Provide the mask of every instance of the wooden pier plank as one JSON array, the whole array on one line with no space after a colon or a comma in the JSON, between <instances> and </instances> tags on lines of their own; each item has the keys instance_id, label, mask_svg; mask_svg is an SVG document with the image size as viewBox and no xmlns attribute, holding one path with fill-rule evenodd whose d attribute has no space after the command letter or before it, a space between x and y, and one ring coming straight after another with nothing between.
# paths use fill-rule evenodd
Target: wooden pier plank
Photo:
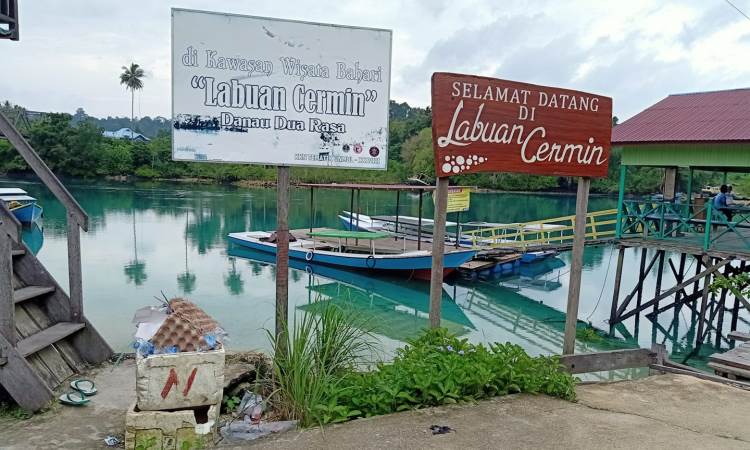
<instances>
[{"instance_id":1,"label":"wooden pier plank","mask_svg":"<svg viewBox=\"0 0 750 450\"><path fill-rule=\"evenodd\" d=\"M62 340L85 327L85 323L69 322L61 322L30 336L18 342L17 349L22 356L27 356L40 351Z\"/></svg>"},{"instance_id":2,"label":"wooden pier plank","mask_svg":"<svg viewBox=\"0 0 750 450\"><path fill-rule=\"evenodd\" d=\"M728 339L742 342L746 342L750 341L750 333L745 333L737 331L732 331L727 335Z\"/></svg>"},{"instance_id":3,"label":"wooden pier plank","mask_svg":"<svg viewBox=\"0 0 750 450\"><path fill-rule=\"evenodd\" d=\"M48 293L54 292L55 287L51 286L27 286L14 290L14 303L18 304L19 303L44 295Z\"/></svg>"}]
</instances>

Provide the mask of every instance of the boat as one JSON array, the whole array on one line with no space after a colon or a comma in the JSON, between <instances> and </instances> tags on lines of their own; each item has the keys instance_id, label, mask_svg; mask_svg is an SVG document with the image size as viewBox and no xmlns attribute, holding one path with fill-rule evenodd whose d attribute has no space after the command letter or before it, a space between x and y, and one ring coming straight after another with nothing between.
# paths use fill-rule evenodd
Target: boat
<instances>
[{"instance_id":1,"label":"boat","mask_svg":"<svg viewBox=\"0 0 750 450\"><path fill-rule=\"evenodd\" d=\"M289 258L347 269L378 271L396 273L401 272L420 279L429 279L432 265L432 252L425 250L406 250L406 245L404 241L404 251L389 249L376 250L375 241L388 238L392 239L395 235L385 232L328 230L306 233L310 239L298 239L290 234ZM228 238L230 242L245 247L274 254L277 250L275 233L260 231L229 233ZM457 267L473 258L476 252L469 249L446 249L444 257L444 270L446 275L454 271ZM358 244L360 240L369 244L364 246Z\"/></svg>"},{"instance_id":2,"label":"boat","mask_svg":"<svg viewBox=\"0 0 750 450\"><path fill-rule=\"evenodd\" d=\"M36 198L29 196L25 190L18 188L0 188L0 201L4 202L7 207L22 224L33 224L43 215L43 208L37 204Z\"/></svg>"},{"instance_id":3,"label":"boat","mask_svg":"<svg viewBox=\"0 0 750 450\"><path fill-rule=\"evenodd\" d=\"M404 342L418 336L421 330L429 327L429 290L422 282L383 275L367 274L304 261L290 259L289 264L290 268L305 272L309 277L306 286L308 293L307 303L296 307L301 310L316 313L326 303L334 304L346 310L355 311L374 332L392 339ZM457 335L462 335L477 328L443 288L441 303L441 325ZM275 264L275 256L269 253L245 248L235 247L228 250L230 256L245 258L267 264Z\"/></svg>"},{"instance_id":4,"label":"boat","mask_svg":"<svg viewBox=\"0 0 750 450\"><path fill-rule=\"evenodd\" d=\"M521 262L524 264L529 264L538 262L552 256L556 256L558 253L554 250L544 250L542 251L536 251L528 252L524 253L521 257Z\"/></svg>"}]
</instances>

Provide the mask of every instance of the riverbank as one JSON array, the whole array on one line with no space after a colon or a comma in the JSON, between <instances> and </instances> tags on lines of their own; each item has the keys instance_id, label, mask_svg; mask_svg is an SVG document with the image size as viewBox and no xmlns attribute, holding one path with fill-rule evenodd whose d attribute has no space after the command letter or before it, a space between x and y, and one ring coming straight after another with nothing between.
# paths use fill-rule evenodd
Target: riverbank
<instances>
[{"instance_id":1,"label":"riverbank","mask_svg":"<svg viewBox=\"0 0 750 450\"><path fill-rule=\"evenodd\" d=\"M750 392L721 384L681 375L657 375L638 380L577 386L578 401L573 403L541 395L511 395L477 403L427 409L365 419L329 427L290 432L251 443L219 442L219 448L296 449L322 448L331 449L364 448L368 449L447 448L555 448L560 449L629 448L750 448L750 430L746 425L747 406L750 402ZM45 412L26 420L0 418L0 447L7 449L52 448L78 449L104 448L103 440L107 435L123 436L125 424L125 412L135 399L133 360L127 360L118 366L107 365L90 373L100 392L87 406L78 408L55 405ZM430 425L446 425L456 431L441 435L431 435Z\"/></svg>"}]
</instances>

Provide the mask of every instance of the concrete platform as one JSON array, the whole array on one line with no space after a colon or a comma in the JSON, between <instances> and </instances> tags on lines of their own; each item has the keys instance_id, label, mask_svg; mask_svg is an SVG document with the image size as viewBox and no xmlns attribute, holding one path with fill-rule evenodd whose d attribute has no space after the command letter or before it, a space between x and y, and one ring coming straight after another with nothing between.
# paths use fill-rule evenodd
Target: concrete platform
<instances>
[{"instance_id":1,"label":"concrete platform","mask_svg":"<svg viewBox=\"0 0 750 450\"><path fill-rule=\"evenodd\" d=\"M635 381L578 386L578 403L571 403L544 396L514 395L473 404L434 408L354 421L346 424L287 433L252 443L234 445L224 441L218 445L223 448L296 449L400 449L423 448L446 449L538 449L542 448L571 449L715 448L750 449L750 428L747 424L750 401L750 392L688 376L674 375L658 375ZM106 448L102 441L109 433L122 437L125 429L125 412L135 399L133 361L126 361L116 368L106 367L92 373L100 392L87 406L79 408L56 405L46 412L24 421L0 417L0 449L52 448L81 449ZM444 435L431 435L429 425L450 425L456 432Z\"/></svg>"}]
</instances>

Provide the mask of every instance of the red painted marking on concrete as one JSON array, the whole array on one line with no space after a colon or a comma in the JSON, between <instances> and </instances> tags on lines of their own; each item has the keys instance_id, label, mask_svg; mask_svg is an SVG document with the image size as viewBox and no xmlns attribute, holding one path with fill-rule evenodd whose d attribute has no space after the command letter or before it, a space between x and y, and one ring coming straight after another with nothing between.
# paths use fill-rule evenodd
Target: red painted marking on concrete
<instances>
[{"instance_id":1,"label":"red painted marking on concrete","mask_svg":"<svg viewBox=\"0 0 750 450\"><path fill-rule=\"evenodd\" d=\"M195 378L197 371L197 367L192 370L192 371L187 381L187 383L182 393L184 395L182 396L187 396L191 388Z\"/></svg>"},{"instance_id":2,"label":"red painted marking on concrete","mask_svg":"<svg viewBox=\"0 0 750 450\"><path fill-rule=\"evenodd\" d=\"M161 398L165 399L169 393L173 385L179 385L177 373L174 368L171 368L167 380L161 393Z\"/></svg>"}]
</instances>

